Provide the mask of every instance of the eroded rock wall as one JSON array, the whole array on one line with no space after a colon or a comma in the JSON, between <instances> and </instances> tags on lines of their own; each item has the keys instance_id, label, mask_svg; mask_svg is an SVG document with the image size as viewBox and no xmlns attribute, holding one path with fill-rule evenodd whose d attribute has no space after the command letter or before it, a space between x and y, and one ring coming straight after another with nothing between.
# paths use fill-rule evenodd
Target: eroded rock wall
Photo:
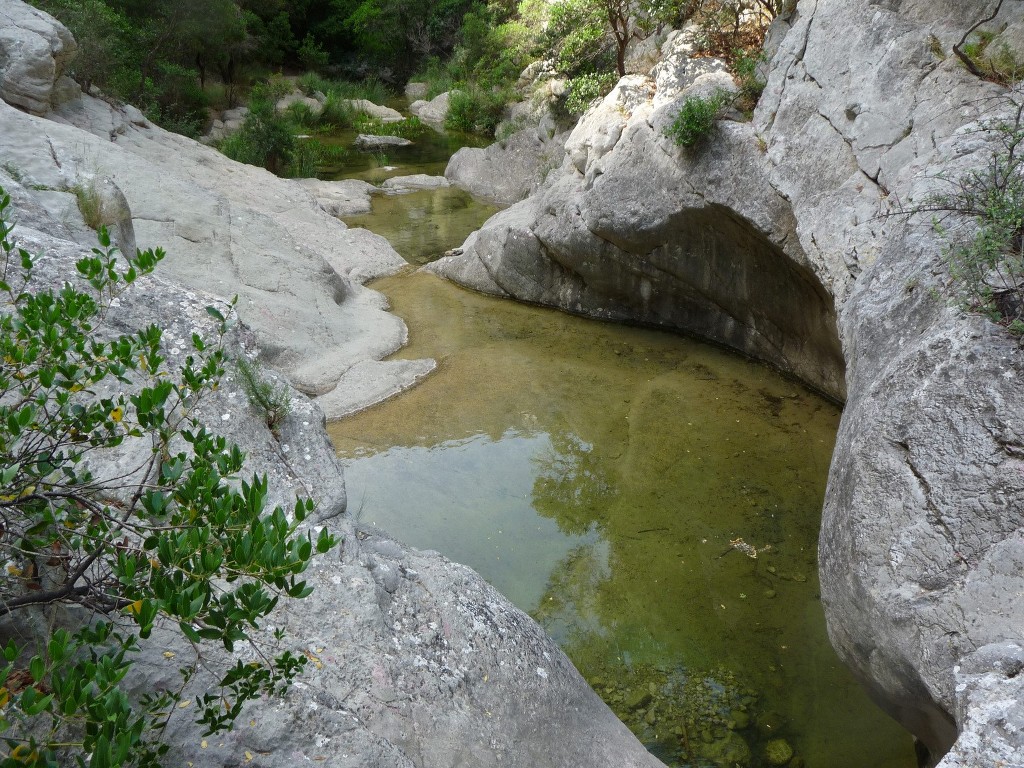
<instances>
[{"instance_id":1,"label":"eroded rock wall","mask_svg":"<svg viewBox=\"0 0 1024 768\"><path fill-rule=\"evenodd\" d=\"M943 242L926 216L899 215L948 179L987 162L995 145L982 126L1008 104L1005 88L976 79L951 56L951 46L990 9L950 0L801 0L796 10L772 29L768 83L752 122L720 121L704 146L684 151L663 135L687 95L701 92L701 77L722 77L702 63L703 73L652 71L649 76L631 76L583 118L567 143L563 166L536 195L497 215L467 241L460 256L438 263L434 270L482 290L608 318L637 320L700 333L761 358L846 401L825 502L820 548L822 595L833 645L880 704L919 737L942 766L1024 764L1024 738L1018 722L1024 601L1024 397L1019 382L1024 366L1019 345L997 325L951 308ZM1007 4L998 22L1020 27L1020 4ZM660 91L662 82L676 82L675 92Z\"/></svg>"}]
</instances>

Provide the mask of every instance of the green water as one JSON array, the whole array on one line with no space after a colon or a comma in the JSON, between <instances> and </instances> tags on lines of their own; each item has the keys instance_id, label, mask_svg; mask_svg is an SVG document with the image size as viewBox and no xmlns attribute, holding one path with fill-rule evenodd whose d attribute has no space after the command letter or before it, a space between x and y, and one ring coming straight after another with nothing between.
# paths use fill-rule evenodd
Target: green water
<instances>
[{"instance_id":1,"label":"green water","mask_svg":"<svg viewBox=\"0 0 1024 768\"><path fill-rule=\"evenodd\" d=\"M467 193L454 187L435 190L424 190L398 195L374 195L371 201L372 213L343 219L349 226L366 228L386 236L393 247L412 264L421 265L437 258L447 250L460 243L498 209L475 200Z\"/></svg>"},{"instance_id":2,"label":"green water","mask_svg":"<svg viewBox=\"0 0 1024 768\"><path fill-rule=\"evenodd\" d=\"M413 274L375 283L409 325L412 339L400 357L435 357L440 369L423 384L376 408L330 425L331 437L344 461L353 514L419 548L434 549L470 565L545 627L616 712L664 761L678 765L713 765L712 757L751 751L750 765L768 765L762 752L770 739L785 738L809 767L914 766L910 737L869 703L830 650L819 600L815 550L825 480L839 415L839 409L761 366L678 336L597 323L469 293L428 275ZM756 560L729 544L740 539L758 550Z\"/></svg>"},{"instance_id":3,"label":"green water","mask_svg":"<svg viewBox=\"0 0 1024 768\"><path fill-rule=\"evenodd\" d=\"M604 324L469 293L430 275L415 273L375 282L410 328L410 344L395 357L435 357L439 369L415 388L375 408L328 426L345 466L351 510L361 520L422 549L434 549L470 566L543 625L622 720L663 760L672 766L769 766L766 750L783 738L796 753L789 765L807 768L911 768L916 765L910 737L869 702L830 649L818 594L816 544L824 487L839 416L839 409L772 371L719 349L664 333ZM384 235L411 264L425 263L460 242L493 211L450 189L391 197L375 196L372 214L345 220ZM423 164L386 171L391 175L431 172Z\"/></svg>"},{"instance_id":4,"label":"green water","mask_svg":"<svg viewBox=\"0 0 1024 768\"><path fill-rule=\"evenodd\" d=\"M342 161L322 167L318 176L327 179L355 178L378 184L391 176L421 174L443 176L449 159L454 152L464 146L485 146L491 142L485 138L467 134L443 133L428 128L420 135L412 139L413 144L405 147L389 147L379 151L367 152L358 150L352 147L358 132L347 130L318 138L326 144L342 147L347 150Z\"/></svg>"}]
</instances>

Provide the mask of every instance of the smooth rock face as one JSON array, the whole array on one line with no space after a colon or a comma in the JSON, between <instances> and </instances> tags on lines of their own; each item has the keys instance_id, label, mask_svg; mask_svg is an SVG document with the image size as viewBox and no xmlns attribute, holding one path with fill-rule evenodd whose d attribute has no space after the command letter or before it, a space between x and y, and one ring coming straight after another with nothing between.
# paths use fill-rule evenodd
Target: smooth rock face
<instances>
[{"instance_id":1,"label":"smooth rock face","mask_svg":"<svg viewBox=\"0 0 1024 768\"><path fill-rule=\"evenodd\" d=\"M513 134L504 141L483 149L466 147L460 149L451 157L445 171L445 178L476 197L504 206L520 201L538 188L549 173L556 169L562 162L564 144L567 134L549 135L545 129L527 128Z\"/></svg>"},{"instance_id":2,"label":"smooth rock face","mask_svg":"<svg viewBox=\"0 0 1024 768\"><path fill-rule=\"evenodd\" d=\"M379 295L361 287L361 281L400 269L405 263L383 238L361 230L351 230L321 209L313 195L296 182L279 179L265 170L232 162L217 151L145 123L140 125L102 101L85 96L56 110L52 122L28 116L0 102L0 153L10 165L40 186L66 191L101 169L123 191L132 215L138 247L163 247L168 251L163 273L183 285L239 299L238 314L259 333L265 362L287 373L293 384L310 395L329 393L349 366L366 359L377 359L398 348L405 336L404 323L384 311Z\"/></svg>"},{"instance_id":3,"label":"smooth rock face","mask_svg":"<svg viewBox=\"0 0 1024 768\"><path fill-rule=\"evenodd\" d=\"M60 97L61 89L67 84L60 79L65 67L77 50L77 45L68 29L48 15L21 2L4 2L0 7L0 99L37 115L44 115L58 102L68 97L67 93Z\"/></svg>"},{"instance_id":4,"label":"smooth rock face","mask_svg":"<svg viewBox=\"0 0 1024 768\"><path fill-rule=\"evenodd\" d=\"M388 178L381 184L380 189L387 194L403 194L421 190L429 190L445 188L451 186L449 182L445 177L433 176L426 174L413 174L406 176L400 176Z\"/></svg>"},{"instance_id":5,"label":"smooth rock face","mask_svg":"<svg viewBox=\"0 0 1024 768\"><path fill-rule=\"evenodd\" d=\"M354 141L354 146L358 149L369 151L391 147L397 147L410 146L413 142L410 140L402 137L386 135L382 136L376 135L359 134Z\"/></svg>"},{"instance_id":6,"label":"smooth rock face","mask_svg":"<svg viewBox=\"0 0 1024 768\"><path fill-rule=\"evenodd\" d=\"M462 256L441 259L426 269L469 283L475 288L606 319L636 321L684 329L741 349L799 376L835 398L843 396L842 359L835 330L835 312L827 292L818 284L793 234L793 217L785 200L770 186L750 126L723 123L707 152L690 158L662 134L675 115L671 105L655 110L649 102L650 80L629 78L578 123L565 144L566 162L539 194L494 217L464 244ZM694 191L690 176L716 181L713 189ZM745 177L723 175L721 168L730 164L745 170Z\"/></svg>"},{"instance_id":7,"label":"smooth rock face","mask_svg":"<svg viewBox=\"0 0 1024 768\"><path fill-rule=\"evenodd\" d=\"M803 0L788 18L777 21L766 49L773 52L766 88L751 124L720 121L707 141L692 150L680 150L662 135L687 94L723 74L706 71L676 92L694 61L662 61L647 78L631 76L583 118L567 142L565 162L538 193L495 216L454 255L429 268L479 289L602 317L637 320L699 332L780 366L846 402L826 497L820 545L822 596L833 643L879 704L921 739L941 766L1024 765L1024 733L1019 724L1024 613L1024 395L1019 382L1024 373L1018 343L989 321L949 307L942 240L925 216L892 215L950 178L986 163L995 144L979 127L1006 106L1005 90L973 78L947 51L988 10L951 0L886 2ZM1011 42L1023 12L1013 3L1001 17Z\"/></svg>"},{"instance_id":8,"label":"smooth rock face","mask_svg":"<svg viewBox=\"0 0 1024 768\"><path fill-rule=\"evenodd\" d=\"M383 122L401 122L404 118L401 113L392 108L376 104L366 99L356 99L345 102L354 110L368 115Z\"/></svg>"},{"instance_id":9,"label":"smooth rock face","mask_svg":"<svg viewBox=\"0 0 1024 768\"><path fill-rule=\"evenodd\" d=\"M443 124L446 118L448 113L450 93L446 92L441 94L429 101L417 100L410 104L409 109L410 113L418 117L422 122L437 124Z\"/></svg>"}]
</instances>

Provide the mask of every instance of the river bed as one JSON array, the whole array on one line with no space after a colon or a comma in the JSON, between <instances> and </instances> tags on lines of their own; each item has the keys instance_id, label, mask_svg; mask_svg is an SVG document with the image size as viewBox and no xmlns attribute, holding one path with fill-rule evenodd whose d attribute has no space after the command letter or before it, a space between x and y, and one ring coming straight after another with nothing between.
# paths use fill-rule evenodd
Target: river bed
<instances>
[{"instance_id":1,"label":"river bed","mask_svg":"<svg viewBox=\"0 0 1024 768\"><path fill-rule=\"evenodd\" d=\"M352 514L418 548L433 549L470 566L545 627L622 720L666 763L673 766L772 765L770 751L796 753L789 764L823 768L910 768L916 764L909 735L872 705L834 655L826 635L818 591L816 549L824 487L840 412L837 407L765 367L723 350L667 333L600 323L471 293L427 274L409 272L374 283L410 327L410 342L396 357L437 359L438 370L417 387L377 407L328 426L343 461ZM387 236L411 264L422 264L457 244L490 213L458 192L443 191L375 198L373 213L349 221Z\"/></svg>"}]
</instances>

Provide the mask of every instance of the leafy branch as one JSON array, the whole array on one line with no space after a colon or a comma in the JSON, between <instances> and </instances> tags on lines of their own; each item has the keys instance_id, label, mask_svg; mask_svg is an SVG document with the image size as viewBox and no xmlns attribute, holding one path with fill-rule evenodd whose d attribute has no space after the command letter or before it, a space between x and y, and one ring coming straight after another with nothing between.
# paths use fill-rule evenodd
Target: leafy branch
<instances>
[{"instance_id":1,"label":"leafy branch","mask_svg":"<svg viewBox=\"0 0 1024 768\"><path fill-rule=\"evenodd\" d=\"M244 452L199 423L196 406L219 385L226 361L223 342L230 323L217 308L207 308L218 325L211 339L192 334L192 350L180 368L168 371L161 349L162 331L154 325L131 334L112 335L103 325L110 303L164 258L161 250L120 257L101 228L98 248L76 263L76 279L57 290L31 290L36 258L15 244L8 216L10 198L0 189L0 477L0 555L7 571L0 575L0 618L80 605L96 620L80 620L77 632L59 628L35 639L36 653L10 639L4 647L0 678L0 768L74 763L80 766L157 766L168 748L159 738L188 680L203 662L202 648L213 642L231 653L242 640L254 644L260 661L230 665L212 691L198 698L198 721L210 734L229 728L248 699L282 693L303 667L306 657L286 651L272 656L260 649L253 632L283 598L305 598L312 590L301 577L314 555L327 552L337 542L325 529L316 536L298 531L314 504L299 498L290 516L280 507L267 511L268 487L265 476L236 481L244 466ZM175 629L195 651L194 663L181 668L183 688L130 701L122 686L136 653L158 624ZM104 472L114 451L129 468Z\"/></svg>"}]
</instances>

